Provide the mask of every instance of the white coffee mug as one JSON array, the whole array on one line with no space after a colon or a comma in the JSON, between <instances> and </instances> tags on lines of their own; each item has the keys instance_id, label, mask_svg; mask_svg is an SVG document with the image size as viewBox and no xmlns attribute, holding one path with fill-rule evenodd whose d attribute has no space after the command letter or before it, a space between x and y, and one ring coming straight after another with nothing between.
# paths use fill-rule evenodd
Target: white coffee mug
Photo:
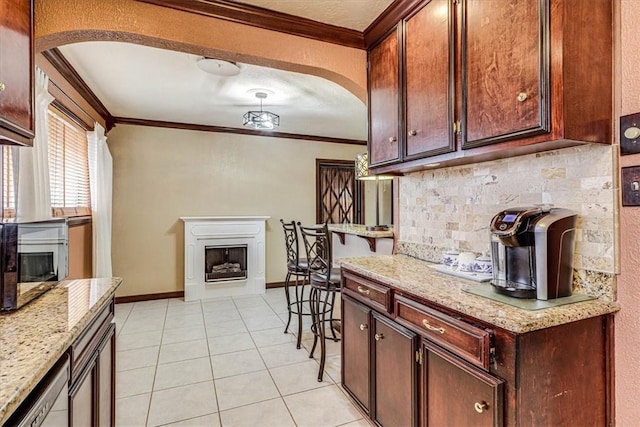
<instances>
[{"instance_id":1,"label":"white coffee mug","mask_svg":"<svg viewBox=\"0 0 640 427\"><path fill-rule=\"evenodd\" d=\"M458 257L458 271L465 272L473 272L474 268L476 257L473 252L462 252Z\"/></svg>"}]
</instances>

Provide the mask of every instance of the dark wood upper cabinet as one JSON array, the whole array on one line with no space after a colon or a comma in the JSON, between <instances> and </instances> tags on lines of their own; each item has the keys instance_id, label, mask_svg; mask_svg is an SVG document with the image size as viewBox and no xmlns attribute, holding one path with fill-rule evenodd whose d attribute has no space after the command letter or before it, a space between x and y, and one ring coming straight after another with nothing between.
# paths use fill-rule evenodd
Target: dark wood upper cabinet
<instances>
[{"instance_id":1,"label":"dark wood upper cabinet","mask_svg":"<svg viewBox=\"0 0 640 427\"><path fill-rule=\"evenodd\" d=\"M368 57L369 113L369 135L368 148L370 165L382 165L397 162L400 158L400 115L399 111L400 103L400 73L399 69L400 59L400 30L397 26L391 33L369 52Z\"/></svg>"},{"instance_id":2,"label":"dark wood upper cabinet","mask_svg":"<svg viewBox=\"0 0 640 427\"><path fill-rule=\"evenodd\" d=\"M33 33L33 0L0 0L0 144L8 144L31 145L34 134L34 78Z\"/></svg>"},{"instance_id":3,"label":"dark wood upper cabinet","mask_svg":"<svg viewBox=\"0 0 640 427\"><path fill-rule=\"evenodd\" d=\"M463 149L517 138L521 138L550 132L549 118L550 108L549 92L548 1L534 0L504 1L468 0L463 3L462 74L463 109L461 124Z\"/></svg>"},{"instance_id":4,"label":"dark wood upper cabinet","mask_svg":"<svg viewBox=\"0 0 640 427\"><path fill-rule=\"evenodd\" d=\"M451 0L432 0L403 21L405 46L405 111L406 123L404 153L405 160L455 151L455 142L452 128L455 101L453 73L453 34L452 5Z\"/></svg>"},{"instance_id":5,"label":"dark wood upper cabinet","mask_svg":"<svg viewBox=\"0 0 640 427\"><path fill-rule=\"evenodd\" d=\"M377 105L381 102L371 95L369 150L374 173L407 173L437 164L442 167L492 160L588 143L612 143L612 109L613 79L612 66L613 0L424 0L405 12L397 24L403 30L398 39L398 57L388 53L388 63L377 53L378 61L370 61L370 87L379 85L372 79L396 68L395 58L400 58L401 112L399 116L389 114L393 106L387 105L383 114ZM393 163L379 153L389 153L388 141L373 136L385 127L396 129L399 125L400 158ZM390 40L386 39L370 51L371 56ZM376 28L372 33L383 33L384 28ZM389 96L384 102L392 102Z\"/></svg>"}]
</instances>

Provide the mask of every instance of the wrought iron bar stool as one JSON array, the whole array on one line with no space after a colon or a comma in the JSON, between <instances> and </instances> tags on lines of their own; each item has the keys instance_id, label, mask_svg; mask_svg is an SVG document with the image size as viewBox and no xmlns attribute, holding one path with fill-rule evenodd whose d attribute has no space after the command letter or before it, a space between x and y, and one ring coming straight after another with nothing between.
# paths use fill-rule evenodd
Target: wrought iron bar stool
<instances>
[{"instance_id":1,"label":"wrought iron bar stool","mask_svg":"<svg viewBox=\"0 0 640 427\"><path fill-rule=\"evenodd\" d=\"M288 312L288 319L284 331L285 335L290 325L292 314L297 315L298 330L296 346L299 350L301 346L302 328L302 316L306 315L310 317L311 311L304 312L305 304L309 304L309 294L308 292L305 300L305 285L308 284L308 264L306 259L300 258L298 234L295 221L285 223L282 218L280 219L284 232L286 252L287 252L287 273L284 286ZM295 299L292 300L290 291L292 275L294 278L294 295Z\"/></svg>"},{"instance_id":2,"label":"wrought iron bar stool","mask_svg":"<svg viewBox=\"0 0 640 427\"><path fill-rule=\"evenodd\" d=\"M314 334L314 341L308 357L312 358L318 342L320 342L320 364L318 376L318 381L322 382L326 356L326 339L330 339L336 342L340 341L334 329L334 324L340 320L332 318L336 294L341 293L340 269L332 267L332 258L331 235L326 225L305 227L298 223L303 239L308 263L309 281L311 285L310 300L312 319L313 323L311 329ZM328 322L331 334L329 338L326 333L326 326Z\"/></svg>"}]
</instances>

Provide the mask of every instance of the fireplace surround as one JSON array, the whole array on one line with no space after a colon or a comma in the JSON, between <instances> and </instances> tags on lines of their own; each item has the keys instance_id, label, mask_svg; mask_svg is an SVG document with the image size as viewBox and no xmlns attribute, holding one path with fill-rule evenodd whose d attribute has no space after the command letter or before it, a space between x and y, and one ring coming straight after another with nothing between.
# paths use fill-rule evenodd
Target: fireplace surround
<instances>
[{"instance_id":1,"label":"fireplace surround","mask_svg":"<svg viewBox=\"0 0 640 427\"><path fill-rule=\"evenodd\" d=\"M265 259L265 227L268 216L196 216L179 218L184 222L184 275L185 301L191 301L219 297L263 294L266 288Z\"/></svg>"}]
</instances>

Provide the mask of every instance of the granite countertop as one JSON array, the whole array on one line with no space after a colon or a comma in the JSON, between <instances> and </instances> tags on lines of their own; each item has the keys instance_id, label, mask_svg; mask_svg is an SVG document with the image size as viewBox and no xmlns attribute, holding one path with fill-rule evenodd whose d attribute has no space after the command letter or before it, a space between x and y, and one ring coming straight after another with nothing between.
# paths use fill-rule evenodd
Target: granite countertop
<instances>
[{"instance_id":1,"label":"granite countertop","mask_svg":"<svg viewBox=\"0 0 640 427\"><path fill-rule=\"evenodd\" d=\"M340 260L341 266L361 275L378 281L391 287L435 303L517 334L554 326L618 311L621 307L615 302L596 300L586 301L533 311L526 310L471 294L462 290L476 286L490 287L488 283L479 283L440 273L428 266L431 263L404 255L388 255L374 257L348 258Z\"/></svg>"},{"instance_id":2,"label":"granite countertop","mask_svg":"<svg viewBox=\"0 0 640 427\"><path fill-rule=\"evenodd\" d=\"M366 230L366 225L354 224L328 224L328 229L333 232L349 234L365 237L378 238L391 238L395 235L392 229L384 231L372 231Z\"/></svg>"},{"instance_id":3,"label":"granite countertop","mask_svg":"<svg viewBox=\"0 0 640 427\"><path fill-rule=\"evenodd\" d=\"M105 302L112 296L123 279L117 278L101 278L64 281L40 297L14 312L0 314L0 426L4 423L85 328Z\"/></svg>"}]
</instances>

